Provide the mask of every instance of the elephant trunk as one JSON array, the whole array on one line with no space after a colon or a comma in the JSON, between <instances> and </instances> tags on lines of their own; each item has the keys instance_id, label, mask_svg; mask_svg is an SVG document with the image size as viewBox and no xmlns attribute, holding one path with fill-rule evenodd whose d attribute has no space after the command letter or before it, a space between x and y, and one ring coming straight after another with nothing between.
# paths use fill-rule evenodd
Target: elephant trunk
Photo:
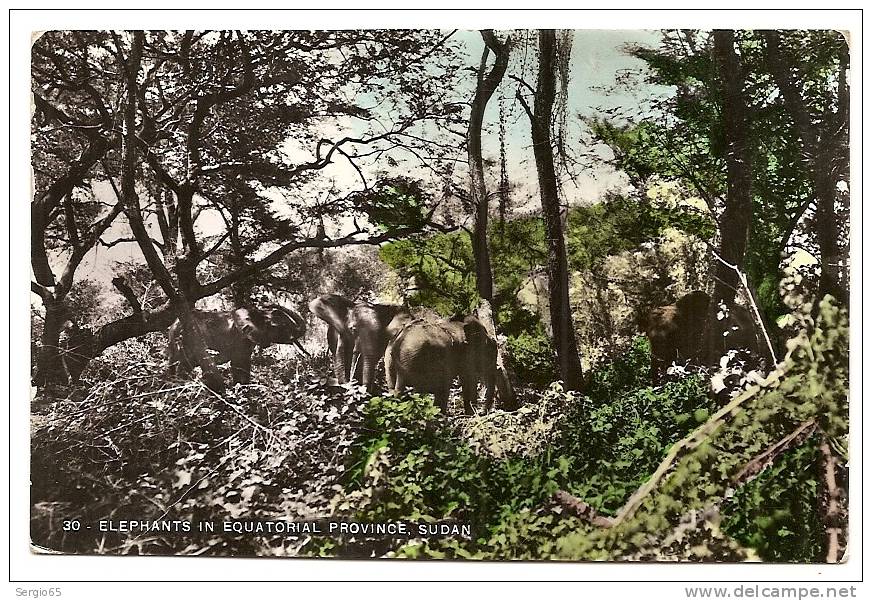
<instances>
[{"instance_id":1,"label":"elephant trunk","mask_svg":"<svg viewBox=\"0 0 872 601\"><path fill-rule=\"evenodd\" d=\"M334 353L334 373L339 385L345 385L348 381L348 374L347 370L348 366L346 361L347 353L345 349L345 345L340 341Z\"/></svg>"},{"instance_id":2,"label":"elephant trunk","mask_svg":"<svg viewBox=\"0 0 872 601\"><path fill-rule=\"evenodd\" d=\"M369 354L363 355L362 380L363 385L369 390L371 387L374 380L375 367L377 360L376 356Z\"/></svg>"}]
</instances>

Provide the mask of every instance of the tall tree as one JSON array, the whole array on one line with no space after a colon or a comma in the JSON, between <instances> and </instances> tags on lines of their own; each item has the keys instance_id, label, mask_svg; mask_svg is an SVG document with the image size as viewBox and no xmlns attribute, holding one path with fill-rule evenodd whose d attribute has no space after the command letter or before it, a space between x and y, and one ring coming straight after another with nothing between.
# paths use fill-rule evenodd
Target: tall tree
<instances>
[{"instance_id":1,"label":"tall tree","mask_svg":"<svg viewBox=\"0 0 872 601\"><path fill-rule=\"evenodd\" d=\"M836 214L836 200L839 195L838 182L848 180L849 92L847 77L849 58L847 41L837 32L825 32L822 40L813 35L808 39L793 39L795 48L788 48L783 32L766 30L763 34L766 46L765 61L778 87L781 99L792 119L792 127L811 175L816 206L814 222L820 254L821 270L819 286L819 299L829 293L847 308L848 292L843 275L846 271L846 249L841 249L839 225ZM835 80L835 85L820 86L817 82L798 79L794 73L806 73L811 69L813 60L820 63L816 69Z\"/></svg>"},{"instance_id":2,"label":"tall tree","mask_svg":"<svg viewBox=\"0 0 872 601\"><path fill-rule=\"evenodd\" d=\"M532 140L547 241L548 252L546 268L548 277L550 317L560 376L569 389L576 390L582 388L583 374L576 341L569 298L569 274L552 140L552 128L553 112L557 90L558 60L558 45L555 29L538 31L539 62L532 110L519 91L518 98L530 120Z\"/></svg>"},{"instance_id":3,"label":"tall tree","mask_svg":"<svg viewBox=\"0 0 872 601\"><path fill-rule=\"evenodd\" d=\"M121 181L121 194L125 213L131 230L150 270L174 309L182 325L186 348L203 372L203 382L218 393L224 390L224 380L206 348L202 334L192 312L192 303L182 277L178 277L178 286L173 282L173 278L157 251L144 222L138 194L136 190L138 157L137 122L137 104L140 97L139 84L144 42L144 31L135 31L132 36L128 56L124 57L124 45L119 35L115 35L116 48L119 64L123 67L126 77L126 94L123 115Z\"/></svg>"},{"instance_id":4,"label":"tall tree","mask_svg":"<svg viewBox=\"0 0 872 601\"><path fill-rule=\"evenodd\" d=\"M474 222L471 238L476 271L476 285L479 296L489 301L493 301L493 276L488 241L489 197L485 177L482 150L482 131L485 112L489 101L502 80L508 67L510 51L510 37L501 43L491 30L483 30L480 32L485 45L477 75L477 83L472 103L467 136L468 165L470 182L470 197L474 212ZM490 52L496 57L492 69L487 72L487 65Z\"/></svg>"},{"instance_id":5,"label":"tall tree","mask_svg":"<svg viewBox=\"0 0 872 601\"><path fill-rule=\"evenodd\" d=\"M752 191L752 172L749 154L747 105L745 101L743 72L735 46L735 32L731 30L714 30L713 35L713 59L721 89L720 130L723 134L726 169L726 193L723 200L724 207L719 219L720 243L718 257L712 264L714 289L706 327L708 356L710 362L717 361L724 353L722 333L716 326L720 303L732 310L739 290L740 271L744 269L745 256L750 226L753 214Z\"/></svg>"},{"instance_id":6,"label":"tall tree","mask_svg":"<svg viewBox=\"0 0 872 601\"><path fill-rule=\"evenodd\" d=\"M104 203L89 193L89 181L100 174L102 166L117 142L111 107L117 105L120 76L110 68L106 55L90 54L90 49L106 41L108 37L98 32L54 32L45 35L34 45L32 62L34 111L32 152L34 175L34 195L31 201L31 264L33 273L32 290L42 301L44 316L34 380L37 385L66 379L58 354L61 329L71 317L66 300L73 286L78 267L123 210L119 197L113 203Z\"/></svg>"},{"instance_id":7,"label":"tall tree","mask_svg":"<svg viewBox=\"0 0 872 601\"><path fill-rule=\"evenodd\" d=\"M438 203L417 208L417 218L387 225L356 219L383 208L372 195L355 195L359 190L332 191L327 203L308 202L320 173L339 160L355 168L364 191L373 189L369 174L408 160L438 173L442 160L459 147L421 134L434 124L443 132L460 122L450 31L309 31L251 32L225 31L144 32L138 79L126 82L122 57L130 48L131 33L91 32L48 32L34 44L33 79L36 102L34 150L37 194L33 207L34 291L46 298L54 284L45 250L70 214L83 214L81 203L67 193L90 177L111 181L109 172L125 175L127 190L115 192L121 199L132 234L113 227L113 239L100 244L136 243L161 289L174 288L163 306L144 308L124 285L116 286L133 309L133 313L95 329L92 349L95 354L118 342L170 326L180 308L234 286L241 301L252 282L269 281L268 270L297 250L364 244L375 244L420 231L428 225ZM135 172L121 158L122 109L134 106L133 124L124 158L137 163ZM352 123L353 132L333 140L323 137L325 124ZM64 235L63 248L92 239L80 233L77 238ZM327 216L336 223L329 236L318 226ZM208 228L197 222L203 214L212 214ZM65 210L64 197L71 201L73 212ZM136 94L135 105L121 99ZM215 227L217 214L227 227ZM102 215L92 210L90 222ZM287 200L276 203L276 192Z\"/></svg>"},{"instance_id":8,"label":"tall tree","mask_svg":"<svg viewBox=\"0 0 872 601\"><path fill-rule=\"evenodd\" d=\"M736 155L728 140L740 123L724 116L724 111L738 105L726 96L736 96L740 79L745 123L745 154L749 160L751 207L743 265L752 291L759 300L770 333L781 315L789 312L780 295L783 261L801 249L817 257L823 270L818 296L830 291L838 298L847 296L847 161L848 55L846 41L836 31L733 31L739 78L725 79L724 69L735 72L732 58L714 48L716 35L723 39L726 34L699 30L667 30L657 48L634 47L632 54L647 63L646 82L671 87L676 91L662 99L652 99L650 106L591 122L595 134L615 151L614 165L628 173L639 194L644 195L649 186L663 180L681 183L687 195L701 198L720 225L730 228L734 220L721 214L732 209L723 202L746 185L739 160L728 164ZM738 171L739 180L729 173ZM730 235L738 243L742 238Z\"/></svg>"}]
</instances>

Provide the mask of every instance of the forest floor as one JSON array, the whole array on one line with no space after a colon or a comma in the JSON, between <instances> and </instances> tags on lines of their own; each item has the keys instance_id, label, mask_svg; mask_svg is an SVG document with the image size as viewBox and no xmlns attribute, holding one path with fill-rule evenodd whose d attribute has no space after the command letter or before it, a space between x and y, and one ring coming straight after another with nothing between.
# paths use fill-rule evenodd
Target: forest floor
<instances>
[{"instance_id":1,"label":"forest floor","mask_svg":"<svg viewBox=\"0 0 872 601\"><path fill-rule=\"evenodd\" d=\"M327 388L328 359L323 355L277 362L268 355L261 355L254 368L254 384L236 386L220 397L197 381L167 380L160 339L148 338L108 352L93 362L80 385L42 390L32 401L31 430L31 538L36 548L73 553L149 554L296 555L310 541L308 536L269 535L256 536L246 533L219 533L224 522L309 521L327 518L348 470L351 448L363 428L362 410L369 398L361 387ZM177 521L191 524L189 532L142 531L122 521ZM215 533L196 531L206 521L215 525ZM463 410L457 398L450 409L457 414Z\"/></svg>"}]
</instances>

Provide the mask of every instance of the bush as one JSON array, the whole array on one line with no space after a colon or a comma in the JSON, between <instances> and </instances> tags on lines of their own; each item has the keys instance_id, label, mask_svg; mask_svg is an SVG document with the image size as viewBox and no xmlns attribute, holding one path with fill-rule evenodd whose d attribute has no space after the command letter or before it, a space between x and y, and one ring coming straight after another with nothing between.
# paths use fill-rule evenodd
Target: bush
<instances>
[{"instance_id":1,"label":"bush","mask_svg":"<svg viewBox=\"0 0 872 601\"><path fill-rule=\"evenodd\" d=\"M591 374L587 397L566 418L555 451L572 458L572 470L579 476L571 491L603 513L612 513L621 507L631 493L646 479L672 445L707 419L716 406L709 397L707 383L699 376L690 376L656 388L650 386L650 354L647 340L639 336L621 357L599 368Z\"/></svg>"},{"instance_id":2,"label":"bush","mask_svg":"<svg viewBox=\"0 0 872 601\"><path fill-rule=\"evenodd\" d=\"M311 519L327 516L329 503L343 473L343 461L360 428L361 393L353 390L343 395L326 392L317 377L297 378L294 362L277 363L253 370L255 383L230 389L220 397L197 381L165 380L165 362L159 352L159 340L147 337L114 347L93 361L81 386L69 388L66 398L35 398L32 414L31 455L31 538L34 544L69 553L295 555L301 542L280 534L260 535L188 532L165 535L135 532L99 532L95 529L67 532L61 530L61 517L92 524L108 519L206 521Z\"/></svg>"},{"instance_id":3,"label":"bush","mask_svg":"<svg viewBox=\"0 0 872 601\"><path fill-rule=\"evenodd\" d=\"M822 534L824 530L818 511L819 489L817 465L820 456L815 439L779 458L771 467L755 479L741 487L722 509L725 516L722 526L726 532L745 545L754 548L763 560L781 562L818 562L822 555Z\"/></svg>"},{"instance_id":4,"label":"bush","mask_svg":"<svg viewBox=\"0 0 872 601\"><path fill-rule=\"evenodd\" d=\"M646 343L638 341L624 356L593 374L590 398L564 392L556 383L543 393L538 403L528 405L515 414L500 412L452 421L442 418L429 396L375 397L365 407L363 435L354 445L344 490L332 502L337 514L368 522L393 521L429 522L455 520L473 526L473 540L443 539L345 539L316 542L308 551L319 554L364 555L394 553L411 557L546 558L557 554L556 540L583 525L576 517L562 515L550 497L561 488L575 494L603 513L614 513L654 469L670 446L707 418L711 407L704 381L692 376L659 389L640 387L650 362Z\"/></svg>"},{"instance_id":5,"label":"bush","mask_svg":"<svg viewBox=\"0 0 872 601\"><path fill-rule=\"evenodd\" d=\"M523 332L515 336L508 336L506 344L514 370L520 381L538 386L545 386L556 379L557 371L556 356L552 342L540 328L529 332Z\"/></svg>"},{"instance_id":6,"label":"bush","mask_svg":"<svg viewBox=\"0 0 872 601\"><path fill-rule=\"evenodd\" d=\"M537 508L568 479L568 461L544 453L532 457L510 456L499 459L487 454L477 454L448 421L439 417L431 397L412 394L400 398L380 397L371 399L365 408L364 435L354 447L344 491L332 503L338 514L369 522L390 521L434 522L452 519L472 526L473 540L434 539L429 542L364 538L317 541L309 551L316 554L337 553L341 555L382 554L407 544L411 553L437 557L445 555L467 557L488 552L490 538L508 516ZM550 394L566 396L558 387Z\"/></svg>"}]
</instances>

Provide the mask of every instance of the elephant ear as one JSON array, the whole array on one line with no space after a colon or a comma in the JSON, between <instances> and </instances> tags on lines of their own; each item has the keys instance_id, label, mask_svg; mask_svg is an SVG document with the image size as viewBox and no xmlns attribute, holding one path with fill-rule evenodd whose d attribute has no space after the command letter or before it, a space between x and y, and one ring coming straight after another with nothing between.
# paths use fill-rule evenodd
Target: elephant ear
<instances>
[{"instance_id":1,"label":"elephant ear","mask_svg":"<svg viewBox=\"0 0 872 601\"><path fill-rule=\"evenodd\" d=\"M694 291L684 296L676 301L676 305L681 313L685 318L690 317L691 319L703 317L708 310L710 299L709 295L702 291Z\"/></svg>"},{"instance_id":2,"label":"elephant ear","mask_svg":"<svg viewBox=\"0 0 872 601\"><path fill-rule=\"evenodd\" d=\"M289 344L301 338L306 333L306 321L300 314L293 310L279 305L272 305L266 313L269 325L272 341L281 344Z\"/></svg>"},{"instance_id":3,"label":"elephant ear","mask_svg":"<svg viewBox=\"0 0 872 601\"><path fill-rule=\"evenodd\" d=\"M333 328L342 335L347 335L349 315L355 303L335 294L326 294L318 297L309 302L308 307L310 312Z\"/></svg>"},{"instance_id":4,"label":"elephant ear","mask_svg":"<svg viewBox=\"0 0 872 601\"><path fill-rule=\"evenodd\" d=\"M480 347L488 343L491 339L483 323L475 317L467 317L463 322L463 330L468 343L471 345Z\"/></svg>"},{"instance_id":5,"label":"elephant ear","mask_svg":"<svg viewBox=\"0 0 872 601\"><path fill-rule=\"evenodd\" d=\"M497 350L497 343L488 333L487 329L481 321L474 317L469 316L463 322L463 329L466 340L467 346L472 350L473 356L469 358L473 363L479 373L485 373L495 365Z\"/></svg>"},{"instance_id":6,"label":"elephant ear","mask_svg":"<svg viewBox=\"0 0 872 601\"><path fill-rule=\"evenodd\" d=\"M255 344L264 347L269 346L272 340L269 323L263 312L253 308L240 308L232 311L232 318L235 326L246 338Z\"/></svg>"}]
</instances>

